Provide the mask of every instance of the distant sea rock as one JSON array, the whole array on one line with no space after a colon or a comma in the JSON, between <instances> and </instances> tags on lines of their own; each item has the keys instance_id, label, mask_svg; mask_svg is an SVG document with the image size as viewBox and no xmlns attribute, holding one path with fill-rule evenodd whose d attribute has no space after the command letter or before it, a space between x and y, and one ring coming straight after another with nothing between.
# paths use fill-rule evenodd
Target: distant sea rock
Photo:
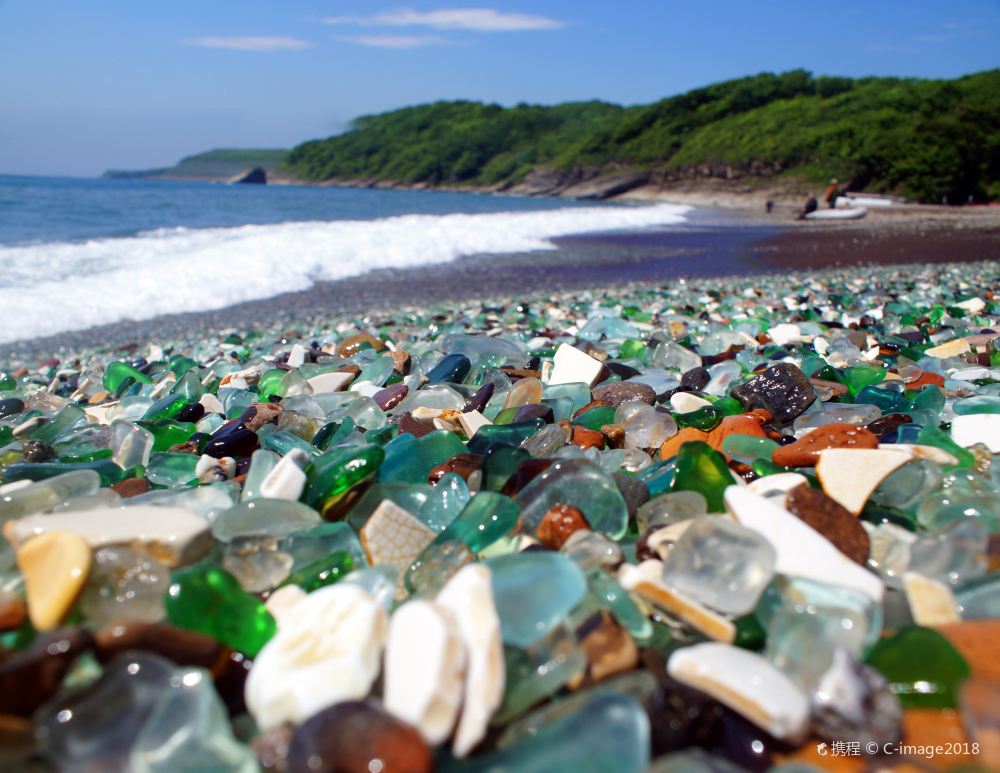
<instances>
[{"instance_id":1,"label":"distant sea rock","mask_svg":"<svg viewBox=\"0 0 1000 773\"><path fill-rule=\"evenodd\" d=\"M261 167L253 167L230 178L227 182L230 184L267 184L267 172Z\"/></svg>"},{"instance_id":2,"label":"distant sea rock","mask_svg":"<svg viewBox=\"0 0 1000 773\"><path fill-rule=\"evenodd\" d=\"M172 167L144 170L109 170L101 176L110 179L130 179L195 180L217 182L228 182L251 173L260 172L261 179L249 179L244 182L257 183L266 183L269 176L281 167L287 155L287 151L280 149L217 149L186 157Z\"/></svg>"}]
</instances>

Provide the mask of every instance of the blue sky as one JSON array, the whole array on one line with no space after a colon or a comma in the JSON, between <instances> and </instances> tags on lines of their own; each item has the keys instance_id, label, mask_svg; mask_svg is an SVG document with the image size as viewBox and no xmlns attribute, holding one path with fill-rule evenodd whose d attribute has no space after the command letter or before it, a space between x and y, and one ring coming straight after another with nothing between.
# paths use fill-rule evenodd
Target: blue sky
<instances>
[{"instance_id":1,"label":"blue sky","mask_svg":"<svg viewBox=\"0 0 1000 773\"><path fill-rule=\"evenodd\" d=\"M285 147L340 131L354 116L436 99L478 99L510 104L522 101L544 103L597 98L628 104L648 102L704 84L752 73L804 67L818 74L950 77L1000 66L1000 0L784 2L645 0L540 0L494 3L348 0L0 0L0 173L95 175L107 168L144 168L171 164L184 155L215 147Z\"/></svg>"}]
</instances>

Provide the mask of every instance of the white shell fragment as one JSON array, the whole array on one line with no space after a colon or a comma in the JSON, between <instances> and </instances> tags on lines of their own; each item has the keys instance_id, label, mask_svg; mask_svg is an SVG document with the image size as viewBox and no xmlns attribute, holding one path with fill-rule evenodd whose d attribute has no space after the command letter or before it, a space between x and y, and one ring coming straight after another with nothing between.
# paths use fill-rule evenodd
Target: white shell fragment
<instances>
[{"instance_id":1,"label":"white shell fragment","mask_svg":"<svg viewBox=\"0 0 1000 773\"><path fill-rule=\"evenodd\" d=\"M281 628L290 617L290 613L296 604L307 596L306 592L300 587L294 584L289 584L274 590L267 599L264 605L275 619L277 626Z\"/></svg>"},{"instance_id":2,"label":"white shell fragment","mask_svg":"<svg viewBox=\"0 0 1000 773\"><path fill-rule=\"evenodd\" d=\"M671 615L687 623L708 637L717 641L728 642L734 641L736 636L736 626L728 619L678 591L666 585L662 579L663 563L654 559L644 561L638 566L623 564L617 577L622 587Z\"/></svg>"},{"instance_id":3,"label":"white shell fragment","mask_svg":"<svg viewBox=\"0 0 1000 773\"><path fill-rule=\"evenodd\" d=\"M493 423L476 410L459 414L458 421L467 438L472 438L481 427L491 425Z\"/></svg>"},{"instance_id":4,"label":"white shell fragment","mask_svg":"<svg viewBox=\"0 0 1000 773\"><path fill-rule=\"evenodd\" d=\"M454 738L452 752L458 757L466 757L485 735L490 718L502 701L505 687L505 666L499 618L494 603L490 571L483 564L471 564L465 566L448 581L437 596L436 603L450 613L466 651L466 669L463 706Z\"/></svg>"},{"instance_id":5,"label":"white shell fragment","mask_svg":"<svg viewBox=\"0 0 1000 773\"><path fill-rule=\"evenodd\" d=\"M958 464L958 460L951 454L943 449L934 446L919 444L906 444L895 443L891 444L880 444L878 449L907 454L910 459L925 459L946 466Z\"/></svg>"},{"instance_id":6,"label":"white shell fragment","mask_svg":"<svg viewBox=\"0 0 1000 773\"><path fill-rule=\"evenodd\" d=\"M259 496L270 499L293 501L298 501L306 483L306 476L300 464L306 460L306 454L300 450L294 449L281 458L266 476L259 486Z\"/></svg>"},{"instance_id":7,"label":"white shell fragment","mask_svg":"<svg viewBox=\"0 0 1000 773\"><path fill-rule=\"evenodd\" d=\"M447 612L428 601L414 600L400 607L391 618L386 646L384 682L384 705L388 711L417 729L429 744L438 745L449 736L457 718L462 699L464 683L465 652L458 631Z\"/></svg>"},{"instance_id":8,"label":"white shell fragment","mask_svg":"<svg viewBox=\"0 0 1000 773\"><path fill-rule=\"evenodd\" d=\"M753 481L748 486L748 490L752 493L772 499L783 507L788 492L800 485L808 482L804 475L798 473L788 472L764 476Z\"/></svg>"},{"instance_id":9,"label":"white shell fragment","mask_svg":"<svg viewBox=\"0 0 1000 773\"><path fill-rule=\"evenodd\" d=\"M856 515L860 514L869 496L885 478L912 458L909 454L883 449L854 449L836 448L821 451L816 466L816 473L825 493Z\"/></svg>"},{"instance_id":10,"label":"white shell fragment","mask_svg":"<svg viewBox=\"0 0 1000 773\"><path fill-rule=\"evenodd\" d=\"M4 535L15 548L32 536L54 531L66 531L80 536L94 549L115 545L130 545L135 542L143 543L163 562L175 565L192 561L210 547L211 539L208 522L186 508L136 505L125 508L112 508L30 515L8 522L4 527Z\"/></svg>"},{"instance_id":11,"label":"white shell fragment","mask_svg":"<svg viewBox=\"0 0 1000 773\"><path fill-rule=\"evenodd\" d=\"M353 373L339 372L332 372L320 374L308 379L307 382L312 388L314 394L321 394L342 391L353 381L355 377Z\"/></svg>"},{"instance_id":12,"label":"white shell fragment","mask_svg":"<svg viewBox=\"0 0 1000 773\"><path fill-rule=\"evenodd\" d=\"M390 564L398 570L400 580L397 590L397 597L402 591L402 580L407 570L425 548L437 536L433 530L407 511L390 500L383 500L368 519L360 533L362 545L367 555L371 566Z\"/></svg>"},{"instance_id":13,"label":"white shell fragment","mask_svg":"<svg viewBox=\"0 0 1000 773\"><path fill-rule=\"evenodd\" d=\"M245 697L248 708L261 730L273 729L286 722L298 724L324 708L342 701L365 698L379 673L387 626L386 613L363 589L353 584L342 583L321 588L311 593L286 612L276 633L255 658L245 686Z\"/></svg>"},{"instance_id":14,"label":"white shell fragment","mask_svg":"<svg viewBox=\"0 0 1000 773\"><path fill-rule=\"evenodd\" d=\"M961 618L955 596L951 588L944 583L911 571L903 574L903 587L915 624L922 626L934 626L960 622Z\"/></svg>"},{"instance_id":15,"label":"white shell fragment","mask_svg":"<svg viewBox=\"0 0 1000 773\"><path fill-rule=\"evenodd\" d=\"M557 349L553 358L553 369L546 383L553 385L576 383L584 383L592 387L602 370L602 363L573 346L563 343Z\"/></svg>"},{"instance_id":16,"label":"white shell fragment","mask_svg":"<svg viewBox=\"0 0 1000 773\"><path fill-rule=\"evenodd\" d=\"M958 338L928 349L924 353L926 356L942 359L958 356L967 352L971 351L971 345L963 338Z\"/></svg>"},{"instance_id":17,"label":"white shell fragment","mask_svg":"<svg viewBox=\"0 0 1000 773\"><path fill-rule=\"evenodd\" d=\"M799 740L808 726L809 704L806 694L780 671L760 655L726 644L708 642L676 650L668 660L667 669L670 676L687 685L703 691L779 739Z\"/></svg>"},{"instance_id":18,"label":"white shell fragment","mask_svg":"<svg viewBox=\"0 0 1000 773\"><path fill-rule=\"evenodd\" d=\"M726 507L739 523L760 533L772 544L777 554L775 571L780 574L814 580L826 584L858 590L876 601L882 601L884 586L878 577L849 559L824 537L801 520L770 500L750 492L746 487L730 486L725 491Z\"/></svg>"},{"instance_id":19,"label":"white shell fragment","mask_svg":"<svg viewBox=\"0 0 1000 773\"><path fill-rule=\"evenodd\" d=\"M964 448L980 443L986 445L993 454L1000 453L1000 414L970 414L953 416L951 423L951 439Z\"/></svg>"},{"instance_id":20,"label":"white shell fragment","mask_svg":"<svg viewBox=\"0 0 1000 773\"><path fill-rule=\"evenodd\" d=\"M696 395L686 392L676 392L671 396L669 401L672 409L676 412L682 414L690 413L710 405L710 402Z\"/></svg>"}]
</instances>

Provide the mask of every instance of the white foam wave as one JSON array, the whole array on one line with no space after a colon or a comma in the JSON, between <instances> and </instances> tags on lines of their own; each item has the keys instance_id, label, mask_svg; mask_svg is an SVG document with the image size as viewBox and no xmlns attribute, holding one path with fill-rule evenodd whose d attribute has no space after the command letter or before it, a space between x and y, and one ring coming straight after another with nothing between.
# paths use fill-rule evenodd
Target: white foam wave
<instances>
[{"instance_id":1,"label":"white foam wave","mask_svg":"<svg viewBox=\"0 0 1000 773\"><path fill-rule=\"evenodd\" d=\"M381 268L398 268L447 262L464 255L553 249L552 238L579 233L669 225L683 222L688 207L669 205L637 207L577 207L543 211L478 214L408 215L368 221L299 222L210 229L159 229L132 237L92 240L82 243L50 243L0 248L0 307L3 311L0 343L126 320L146 319L169 313L208 310L306 288L318 280L334 280Z\"/></svg>"}]
</instances>

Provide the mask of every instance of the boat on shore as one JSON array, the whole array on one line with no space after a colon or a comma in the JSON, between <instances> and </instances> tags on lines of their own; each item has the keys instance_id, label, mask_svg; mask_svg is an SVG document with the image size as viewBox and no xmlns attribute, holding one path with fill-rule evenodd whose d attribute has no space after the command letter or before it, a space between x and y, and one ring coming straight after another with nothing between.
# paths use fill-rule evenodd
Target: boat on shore
<instances>
[{"instance_id":1,"label":"boat on shore","mask_svg":"<svg viewBox=\"0 0 1000 773\"><path fill-rule=\"evenodd\" d=\"M864 207L853 207L849 208L823 209L811 212L805 215L804 219L811 221L832 221L855 220L863 218L867 215L868 209Z\"/></svg>"}]
</instances>

